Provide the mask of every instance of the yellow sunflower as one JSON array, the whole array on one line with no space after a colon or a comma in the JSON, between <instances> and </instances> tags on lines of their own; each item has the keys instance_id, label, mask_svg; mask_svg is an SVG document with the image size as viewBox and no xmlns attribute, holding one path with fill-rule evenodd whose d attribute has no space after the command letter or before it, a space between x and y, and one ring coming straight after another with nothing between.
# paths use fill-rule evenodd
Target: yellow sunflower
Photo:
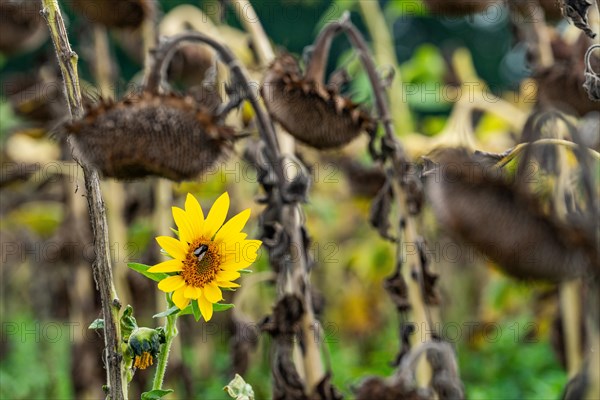
<instances>
[{"instance_id":1,"label":"yellow sunflower","mask_svg":"<svg viewBox=\"0 0 600 400\"><path fill-rule=\"evenodd\" d=\"M257 259L257 251L261 244L261 240L246 240L246 234L241 231L250 217L250 209L246 209L225 222L230 203L228 193L224 192L215 202L205 218L200 204L193 195L188 193L185 204L185 210L177 207L172 207L173 216L178 229L179 239L165 236L156 237L157 242L172 259L153 266L147 271L159 273L176 273L158 282L158 289L168 293L173 292L172 301L180 309L186 308L191 301L197 301L203 318L208 322L212 317L214 304L222 300L221 288L235 288L241 286L233 281L240 277L239 270L246 268Z\"/></svg>"}]
</instances>

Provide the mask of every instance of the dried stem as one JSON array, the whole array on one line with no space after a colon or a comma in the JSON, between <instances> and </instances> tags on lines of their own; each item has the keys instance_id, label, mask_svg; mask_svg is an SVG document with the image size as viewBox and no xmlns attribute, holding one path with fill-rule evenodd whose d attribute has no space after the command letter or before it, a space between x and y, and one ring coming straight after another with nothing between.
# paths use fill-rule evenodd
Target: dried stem
<instances>
[{"instance_id":1,"label":"dried stem","mask_svg":"<svg viewBox=\"0 0 600 400\"><path fill-rule=\"evenodd\" d=\"M369 52L367 44L360 32L349 20L345 19L342 25L351 43L359 55L360 59L367 74L373 91L378 117L383 124L386 145L391 147L391 160L390 172L394 179L394 190L399 212L404 220L404 228L398 223L399 235L405 242L416 244L422 242L416 232L416 223L410 209L408 195L406 191L408 178L404 169L409 163L402 145L396 138L389 109L385 95L385 90ZM426 332L431 332L431 323L424 297L424 280L420 257L416 254L409 255L404 253L402 241L397 242L399 256L402 263L406 263L408 268L404 268L402 272L407 283L409 300L413 311L413 323L420 329L424 328ZM417 383L422 386L426 386L430 378L430 371L424 361L420 364L417 374ZM415 345L418 341L418 337L414 335L412 339Z\"/></svg>"},{"instance_id":2,"label":"dried stem","mask_svg":"<svg viewBox=\"0 0 600 400\"><path fill-rule=\"evenodd\" d=\"M582 365L580 323L582 318L581 307L581 283L579 279L574 281L564 282L559 286L559 295L560 307L562 318L562 327L564 332L565 344L565 350L567 370L570 379L580 371Z\"/></svg>"},{"instance_id":3,"label":"dried stem","mask_svg":"<svg viewBox=\"0 0 600 400\"><path fill-rule=\"evenodd\" d=\"M86 165L82 165L83 170L89 211L94 238L95 261L93 265L94 276L102 301L102 311L104 322L105 358L109 395L112 400L127 399L127 387L123 380L122 356L120 344L120 328L118 323L120 304L113 284L108 235L108 229L98 173L96 170ZM47 22L54 45L64 82L66 95L71 117L75 119L82 117L84 113L77 71L77 54L71 49L66 31L57 0L42 0L42 14Z\"/></svg>"},{"instance_id":4,"label":"dried stem","mask_svg":"<svg viewBox=\"0 0 600 400\"><path fill-rule=\"evenodd\" d=\"M251 35L261 66L266 68L272 63L275 58L275 54L273 50L270 42L254 9L248 0L233 0L232 5L244 29ZM294 154L295 142L293 136L288 133L278 129L276 133L280 148L280 151L284 154Z\"/></svg>"},{"instance_id":5,"label":"dried stem","mask_svg":"<svg viewBox=\"0 0 600 400\"><path fill-rule=\"evenodd\" d=\"M251 36L259 59L262 65L266 66L272 62L275 57L275 55L267 36L254 9L248 0L235 0L232 2L239 20L244 28Z\"/></svg>"},{"instance_id":6,"label":"dried stem","mask_svg":"<svg viewBox=\"0 0 600 400\"><path fill-rule=\"evenodd\" d=\"M109 234L110 243L117 245L119 250L114 253L118 258L121 254L121 250L125 250L125 246L127 238L127 229L122 216L125 203L124 200L124 184L114 180L104 181L102 186L106 195L107 216L108 224L111 228ZM94 48L95 52L94 57L95 64L94 69L95 80L101 97L105 99L111 99L113 96L112 90L113 86L112 71L112 64L106 27L95 23L93 28L94 38ZM131 296L127 281L127 268L125 264L120 258L113 260L114 274L114 282L120 297L122 303L128 304Z\"/></svg>"},{"instance_id":7,"label":"dried stem","mask_svg":"<svg viewBox=\"0 0 600 400\"><path fill-rule=\"evenodd\" d=\"M305 76L306 81L313 82L321 87L324 86L325 73L327 66L328 57L333 39L336 34L341 31L342 27L340 22L332 22L322 29L315 41L314 48L306 69Z\"/></svg>"},{"instance_id":8,"label":"dried stem","mask_svg":"<svg viewBox=\"0 0 600 400\"><path fill-rule=\"evenodd\" d=\"M393 39L382 11L379 2L373 1L358 1L359 9L363 17L364 22L372 39L374 52L374 56L379 65L387 65L394 69L394 79L391 84L389 92L389 100L393 115L393 123L396 130L400 135L413 131L413 122L407 102L403 98L403 83L398 63Z\"/></svg>"},{"instance_id":9,"label":"dried stem","mask_svg":"<svg viewBox=\"0 0 600 400\"><path fill-rule=\"evenodd\" d=\"M305 257L292 257L290 272L287 268L280 268L277 284L279 296L296 293L303 301L305 310L300 325L304 347L304 352L296 351L295 354L302 354L302 358L295 358L296 369L303 374L308 392L311 393L324 376L324 369L318 345L320 334L320 326L314 314L310 292L310 282ZM274 52L255 11L248 0L234 0L234 8L243 26L251 35L261 63L266 68L275 58ZM297 204L283 204L281 212L285 231L289 232L291 244L296 248L288 251L298 250L300 254L306 254L301 232L302 226L301 207ZM320 66L321 70L316 72L320 79L315 82L322 83L327 54L332 40L332 34L327 35L326 45L318 47L325 51L320 53L315 49L308 71L316 65ZM292 136L282 131L277 131L276 135L280 145L279 150L284 155L294 155L294 140ZM319 38L323 38L322 32ZM282 192L283 186L278 192ZM320 59L325 57L324 62ZM309 77L310 72L306 71ZM276 341L276 346L280 342Z\"/></svg>"}]
</instances>

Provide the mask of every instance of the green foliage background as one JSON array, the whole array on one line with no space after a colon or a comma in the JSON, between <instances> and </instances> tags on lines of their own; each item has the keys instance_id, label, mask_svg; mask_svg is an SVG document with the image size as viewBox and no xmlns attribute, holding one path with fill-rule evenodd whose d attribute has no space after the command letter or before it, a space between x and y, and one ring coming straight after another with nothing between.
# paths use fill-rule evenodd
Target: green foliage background
<instances>
[{"instance_id":1,"label":"green foliage background","mask_svg":"<svg viewBox=\"0 0 600 400\"><path fill-rule=\"evenodd\" d=\"M368 204L363 200L351 200L340 187L348 185L338 170L331 181L318 183L306 209L308 227L317 243L339 243L334 255L319 247L321 264L314 273L316 284L327 298L326 331L334 382L346 395L351 395L351 388L367 375L390 375L393 371L392 363L398 350L398 323L394 309L382 288L382 280L393 270L393 249L367 226ZM445 322L476 321L495 325L504 332L495 340L486 340L481 334L469 337L462 330L452 343L457 349L461 374L469 399L557 399L567 379L549 344L548 316L537 316L530 306L535 296L547 288L518 283L493 272L483 289L486 295L479 298L456 299L461 294L445 286L444 315L453 316ZM426 15L408 16L403 14L402 1L381 1L393 28L402 73L406 83L442 83L447 72L444 60L450 49L465 46L470 50L478 73L496 93L513 88L527 73L522 48L515 44L506 19L490 26L476 17L443 21ZM2 284L20 288L15 296L2 296L2 335L0 363L0 399L73 398L72 360L79 355L72 353L69 321L38 315L28 299L30 273L35 273L35 262L31 261L19 271L2 270ZM325 18L349 6L353 2L307 1L284 0L280 2L253 2L269 36L277 45L298 54L311 42ZM225 398L222 388L229 380L229 349L227 339L209 336L206 340L186 341L181 346L182 361L191 375L196 398L213 399ZM57 204L24 204L2 218L0 230L27 230L41 238L50 236L58 227L64 216ZM418 131L431 135L438 133L445 122L451 105L437 101L423 102L409 97L410 108L418 117ZM253 385L258 400L270 397L268 340L263 340L244 379ZM142 249L154 245L152 223L148 218L132 221L128 229L129 240ZM3 76L35 64L35 60L50 51L48 44L35 52L0 60ZM196 191L209 203L219 192L228 188L222 176L217 175L200 185L179 185L178 192ZM0 130L3 143L13 129L23 123L12 112L4 98L0 104ZM242 181L236 188L238 208L253 206L252 198L257 185ZM128 81L141 68L116 47L122 81ZM251 313L257 318L268 312L273 289L260 288L261 301ZM82 27L76 16L68 11L75 50L82 53L82 38L76 34ZM335 42L330 69L348 57L347 43ZM358 78L353 89L355 97L366 96L365 81ZM176 373L166 377L177 393L184 393ZM165 13L186 0L161 0ZM515 333L514 326L536 326L534 337L525 332ZM268 270L265 256L253 267L257 273ZM82 78L91 80L89 68L82 64ZM149 316L138 316L138 323L153 324ZM452 271L462 271L483 266L463 265ZM228 13L225 20L236 27L235 17ZM137 372L149 379L153 370ZM76 324L73 329L85 329L86 324ZM352 19L360 22L360 17L353 11ZM102 368L99 352L96 368ZM287 12L293 20L279 17ZM90 315L89 323L98 316ZM254 221L253 234L258 232Z\"/></svg>"}]
</instances>

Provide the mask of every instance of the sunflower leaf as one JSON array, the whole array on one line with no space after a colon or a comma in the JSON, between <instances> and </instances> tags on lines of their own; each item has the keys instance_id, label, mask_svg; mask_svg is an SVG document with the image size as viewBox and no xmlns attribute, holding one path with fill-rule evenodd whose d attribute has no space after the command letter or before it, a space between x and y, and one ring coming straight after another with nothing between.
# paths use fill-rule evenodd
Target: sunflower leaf
<instances>
[{"instance_id":1,"label":"sunflower leaf","mask_svg":"<svg viewBox=\"0 0 600 400\"><path fill-rule=\"evenodd\" d=\"M191 306L194 317L196 321L199 321L201 317L201 312L199 306L198 301L192 300L191 302Z\"/></svg>"},{"instance_id":2,"label":"sunflower leaf","mask_svg":"<svg viewBox=\"0 0 600 400\"><path fill-rule=\"evenodd\" d=\"M137 322L133 314L133 309L131 305L127 305L120 319L121 334L123 338L128 338L131 333L134 330L138 328Z\"/></svg>"},{"instance_id":3,"label":"sunflower leaf","mask_svg":"<svg viewBox=\"0 0 600 400\"><path fill-rule=\"evenodd\" d=\"M213 311L216 312L224 311L230 309L234 307L234 304L222 303L214 303L213 306Z\"/></svg>"},{"instance_id":4,"label":"sunflower leaf","mask_svg":"<svg viewBox=\"0 0 600 400\"><path fill-rule=\"evenodd\" d=\"M141 395L141 399L144 400L157 400L170 393L174 392L174 390L170 389L155 389L150 391L142 393Z\"/></svg>"},{"instance_id":5,"label":"sunflower leaf","mask_svg":"<svg viewBox=\"0 0 600 400\"><path fill-rule=\"evenodd\" d=\"M180 311L178 307L177 306L173 306L168 309L160 313L153 315L153 318L160 318L169 316L175 314ZM182 314L179 315L183 315L183 311L185 311L186 310L182 310Z\"/></svg>"},{"instance_id":6,"label":"sunflower leaf","mask_svg":"<svg viewBox=\"0 0 600 400\"><path fill-rule=\"evenodd\" d=\"M229 291L234 292L237 290L234 288L224 287L220 287L222 291Z\"/></svg>"},{"instance_id":7,"label":"sunflower leaf","mask_svg":"<svg viewBox=\"0 0 600 400\"><path fill-rule=\"evenodd\" d=\"M147 271L152 267L147 265L139 263L128 263L127 266L131 269L141 274L154 281L158 282L170 276L164 273L151 273Z\"/></svg>"},{"instance_id":8,"label":"sunflower leaf","mask_svg":"<svg viewBox=\"0 0 600 400\"><path fill-rule=\"evenodd\" d=\"M190 303L187 307L180 311L179 315L181 316L186 315L193 314L193 312L191 302Z\"/></svg>"},{"instance_id":9,"label":"sunflower leaf","mask_svg":"<svg viewBox=\"0 0 600 400\"><path fill-rule=\"evenodd\" d=\"M104 327L104 320L101 318L95 320L89 325L88 329L97 330L103 329Z\"/></svg>"},{"instance_id":10,"label":"sunflower leaf","mask_svg":"<svg viewBox=\"0 0 600 400\"><path fill-rule=\"evenodd\" d=\"M174 229L175 228L170 228L171 231L177 235L177 237L179 237L179 233L178 230Z\"/></svg>"},{"instance_id":11,"label":"sunflower leaf","mask_svg":"<svg viewBox=\"0 0 600 400\"><path fill-rule=\"evenodd\" d=\"M246 274L251 273L254 271L246 269L242 269L237 271L241 274Z\"/></svg>"}]
</instances>

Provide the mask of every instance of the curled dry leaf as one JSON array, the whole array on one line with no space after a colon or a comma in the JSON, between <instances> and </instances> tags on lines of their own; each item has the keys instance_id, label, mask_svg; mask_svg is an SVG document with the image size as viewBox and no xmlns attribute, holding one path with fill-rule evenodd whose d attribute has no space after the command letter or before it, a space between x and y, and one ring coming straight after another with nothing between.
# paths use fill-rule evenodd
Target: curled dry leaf
<instances>
[{"instance_id":1,"label":"curled dry leaf","mask_svg":"<svg viewBox=\"0 0 600 400\"><path fill-rule=\"evenodd\" d=\"M379 233L382 237L391 241L397 240L389 233L390 227L390 216L392 208L392 202L394 198L393 188L388 178L385 183L372 202L370 210L369 222Z\"/></svg>"},{"instance_id":2,"label":"curled dry leaf","mask_svg":"<svg viewBox=\"0 0 600 400\"><path fill-rule=\"evenodd\" d=\"M587 235L572 226L567 226L543 214L536 198L506 178L502 170L477 161L464 149L443 149L437 155L437 165L434 170L428 171L426 181L426 192L435 214L443 227L456 238L470 244L501 266L504 271L518 278L529 280L561 281L588 275L593 269L593 254L599 253L590 250Z\"/></svg>"},{"instance_id":3,"label":"curled dry leaf","mask_svg":"<svg viewBox=\"0 0 600 400\"><path fill-rule=\"evenodd\" d=\"M561 8L564 15L568 18L590 38L595 38L596 34L593 32L588 23L587 15L589 7L593 4L588 0L561 0Z\"/></svg>"},{"instance_id":4,"label":"curled dry leaf","mask_svg":"<svg viewBox=\"0 0 600 400\"><path fill-rule=\"evenodd\" d=\"M591 66L592 58L595 58L596 64L600 64L599 56L592 56L596 50L600 50L600 45L597 44L592 46L586 51L585 58L585 71L584 73L585 81L583 84L584 89L587 91L589 99L596 102L600 101L600 76L598 72Z\"/></svg>"}]
</instances>

